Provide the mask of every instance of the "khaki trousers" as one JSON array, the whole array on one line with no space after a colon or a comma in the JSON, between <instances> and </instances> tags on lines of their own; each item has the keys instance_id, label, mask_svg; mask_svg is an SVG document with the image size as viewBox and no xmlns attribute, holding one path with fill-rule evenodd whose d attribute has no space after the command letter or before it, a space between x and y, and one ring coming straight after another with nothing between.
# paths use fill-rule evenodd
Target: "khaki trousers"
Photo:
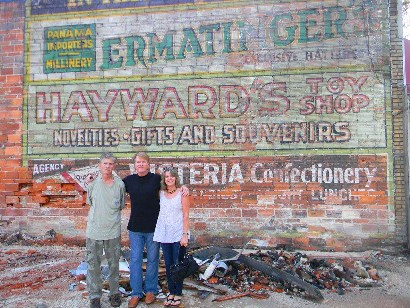
<instances>
[{"instance_id":1,"label":"khaki trousers","mask_svg":"<svg viewBox=\"0 0 410 308\"><path fill-rule=\"evenodd\" d=\"M119 293L119 261L121 253L121 246L120 237L107 240L94 240L86 237L86 262L88 263L88 267L86 281L90 299L101 298L102 294L101 262L103 255L103 248L108 263L109 271L108 279L110 290L110 295Z\"/></svg>"}]
</instances>

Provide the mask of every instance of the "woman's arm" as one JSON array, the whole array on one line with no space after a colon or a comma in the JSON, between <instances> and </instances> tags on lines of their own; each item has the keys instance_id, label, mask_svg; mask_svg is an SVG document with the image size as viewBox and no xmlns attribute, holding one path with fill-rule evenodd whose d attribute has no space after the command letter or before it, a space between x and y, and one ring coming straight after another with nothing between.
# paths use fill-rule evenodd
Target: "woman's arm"
<instances>
[{"instance_id":1,"label":"woman's arm","mask_svg":"<svg viewBox=\"0 0 410 308\"><path fill-rule=\"evenodd\" d=\"M188 245L189 231L189 214L190 204L189 197L187 196L182 196L182 200L183 220L183 234L182 238L180 242L181 246L186 246Z\"/></svg>"}]
</instances>

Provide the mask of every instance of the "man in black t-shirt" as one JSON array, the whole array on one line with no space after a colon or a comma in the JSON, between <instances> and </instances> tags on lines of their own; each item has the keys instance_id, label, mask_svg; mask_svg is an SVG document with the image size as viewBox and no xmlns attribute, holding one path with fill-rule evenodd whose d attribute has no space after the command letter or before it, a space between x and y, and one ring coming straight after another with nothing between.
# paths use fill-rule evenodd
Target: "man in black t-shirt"
<instances>
[{"instance_id":1,"label":"man in black t-shirt","mask_svg":"<svg viewBox=\"0 0 410 308\"><path fill-rule=\"evenodd\" d=\"M143 296L144 291L146 295L145 301L148 305L155 301L155 294L158 293L158 273L159 251L159 243L153 241L153 237L160 207L159 201L160 179L160 175L150 172L149 157L146 153L137 153L134 157L134 165L136 174L131 174L123 179L126 189L130 196L131 204L131 213L128 225L131 252L130 257L130 284L132 289L131 298L128 304L128 308L135 308L140 300ZM143 288L143 272L142 268L144 247L146 247L147 253L147 262L145 280L145 291Z\"/></svg>"},{"instance_id":2,"label":"man in black t-shirt","mask_svg":"<svg viewBox=\"0 0 410 308\"><path fill-rule=\"evenodd\" d=\"M128 304L128 308L135 308L145 293L145 300L146 304L152 304L155 300L155 296L158 292L158 274L159 252L159 242L152 241L160 208L159 192L161 185L161 179L160 175L150 172L149 156L145 153L141 152L134 155L134 161L135 173L124 178L125 187L130 196L131 204L131 213L128 227L131 252L130 257L130 284L132 289L131 298ZM145 280L145 287L143 291L143 272L142 268L144 247L146 247L147 255L147 262ZM181 187L184 196L189 195L189 189L185 186Z\"/></svg>"}]
</instances>

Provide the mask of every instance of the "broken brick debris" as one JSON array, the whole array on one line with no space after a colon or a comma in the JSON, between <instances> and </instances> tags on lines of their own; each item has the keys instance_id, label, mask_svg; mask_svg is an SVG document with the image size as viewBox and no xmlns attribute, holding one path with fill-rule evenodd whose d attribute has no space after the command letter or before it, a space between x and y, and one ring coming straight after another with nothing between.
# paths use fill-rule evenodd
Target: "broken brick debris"
<instances>
[{"instance_id":1,"label":"broken brick debris","mask_svg":"<svg viewBox=\"0 0 410 308\"><path fill-rule=\"evenodd\" d=\"M291 252L280 250L271 250L264 252L258 249L246 255L229 248L212 246L189 252L197 259L210 261L217 252L221 255L220 259L226 263L227 269L224 275L214 272L209 279L204 281L200 279L201 274L207 269L207 263L203 264L198 272L184 281L184 288L204 293L198 296L207 296L211 293L218 295L225 295L219 299L223 301L243 296L260 299L269 297L268 292L275 292L302 297L311 300L320 301L324 299L320 290L328 290L343 295L350 288L356 286L377 286L381 278L377 274L377 270L371 265L360 263L361 268L369 272L369 277L361 277L353 260L339 260L310 258L305 254L298 252ZM159 283L164 294L168 292L163 262L160 262L160 270ZM126 291L130 291L129 276L120 278L120 284ZM226 295L225 291L218 289L217 285L223 285L236 293ZM109 288L106 282L103 287Z\"/></svg>"},{"instance_id":2,"label":"broken brick debris","mask_svg":"<svg viewBox=\"0 0 410 308\"><path fill-rule=\"evenodd\" d=\"M226 285L239 294L248 294L248 292L259 294L269 291L289 294L320 301L323 297L320 291L326 289L342 295L348 289L357 286L378 286L381 279L373 265L368 264L360 266L370 274L368 278L361 277L355 268L353 260L338 260L311 258L300 252L292 252L281 250L269 250L265 252L257 250L246 255L242 254L238 256L236 251L228 248L211 246L191 253L199 259L212 259L213 254L219 253L222 259L236 259L228 262L229 270L224 277L210 276L209 283Z\"/></svg>"},{"instance_id":3,"label":"broken brick debris","mask_svg":"<svg viewBox=\"0 0 410 308\"><path fill-rule=\"evenodd\" d=\"M328 258L312 258L301 252L278 250L251 250L244 254L229 248L212 246L207 248L190 251L190 253L202 260L211 260L216 253L220 253L221 258L226 264L225 270L214 274L206 281L201 281L198 275L206 270L207 264L202 265L199 272L184 281L184 288L198 291L198 297L204 298L211 294L219 299L214 301L229 300L231 295L243 296L259 299L266 298L270 292L284 293L305 298L312 299L313 290L328 290L343 295L353 287L367 287L380 286L382 281L375 266L364 260L356 260L349 258L339 260ZM46 249L36 249L36 245L23 248L19 246L14 246L5 245L0 251L0 269L1 275L0 296L5 297L30 292L46 286L56 280L65 281L65 287L67 291L71 283L76 285L73 291L84 292L84 286L85 275L81 274L77 275L70 274L69 269L75 268L81 263L85 256L85 248L78 248L71 251L70 247L62 247ZM165 295L167 291L167 285L163 260L160 264L160 285ZM121 272L120 285L125 291L124 296L127 296L126 292L130 291L129 276ZM24 238L22 234L13 236L15 238ZM379 253L378 258L384 257ZM122 256L128 256L125 252Z\"/></svg>"}]
</instances>

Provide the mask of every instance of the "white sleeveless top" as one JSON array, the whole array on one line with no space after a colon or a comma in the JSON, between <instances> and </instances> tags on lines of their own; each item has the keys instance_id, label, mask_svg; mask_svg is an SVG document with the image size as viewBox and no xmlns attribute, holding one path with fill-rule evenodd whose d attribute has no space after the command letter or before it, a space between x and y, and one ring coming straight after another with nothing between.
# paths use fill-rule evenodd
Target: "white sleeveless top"
<instances>
[{"instance_id":1,"label":"white sleeveless top","mask_svg":"<svg viewBox=\"0 0 410 308\"><path fill-rule=\"evenodd\" d=\"M160 211L155 230L153 240L157 242L164 243L171 243L178 242L182 239L183 231L183 221L182 198L182 194L180 190L178 192L174 197L168 198L166 197L165 193L162 189L160 192Z\"/></svg>"}]
</instances>

